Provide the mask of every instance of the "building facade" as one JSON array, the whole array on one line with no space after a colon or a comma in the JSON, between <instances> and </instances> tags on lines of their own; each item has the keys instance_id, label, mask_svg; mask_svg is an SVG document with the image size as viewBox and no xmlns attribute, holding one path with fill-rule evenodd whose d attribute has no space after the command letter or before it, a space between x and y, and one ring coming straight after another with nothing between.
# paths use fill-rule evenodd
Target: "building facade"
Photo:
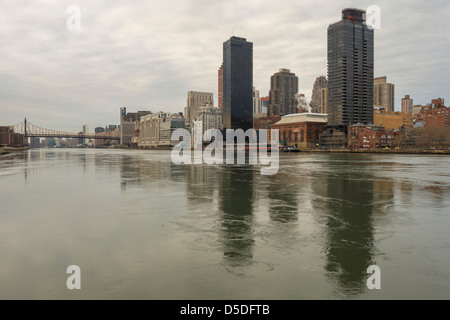
<instances>
[{"instance_id":1,"label":"building facade","mask_svg":"<svg viewBox=\"0 0 450 320\"><path fill-rule=\"evenodd\" d=\"M279 69L279 71L271 76L271 87L269 93L270 104L269 105L269 115L275 114L281 116L296 113L297 102L298 86L298 78L295 73L291 73L289 69Z\"/></svg>"},{"instance_id":2,"label":"building facade","mask_svg":"<svg viewBox=\"0 0 450 320\"><path fill-rule=\"evenodd\" d=\"M367 26L365 22L365 11L358 9L347 9L342 10L342 20L329 26L327 42L328 52L327 56L328 64L328 125L335 127L346 127L350 124L360 123L365 124L373 123L373 89L374 67L374 31Z\"/></svg>"},{"instance_id":3,"label":"building facade","mask_svg":"<svg viewBox=\"0 0 450 320\"><path fill-rule=\"evenodd\" d=\"M139 127L139 122L141 118L146 115L151 114L151 111L139 111L135 113L127 113L126 107L122 107L120 110L120 145L125 146L131 146L132 140L135 135L136 127Z\"/></svg>"},{"instance_id":4,"label":"building facade","mask_svg":"<svg viewBox=\"0 0 450 320\"><path fill-rule=\"evenodd\" d=\"M317 77L314 83L312 93L310 105L313 113L325 113L322 108L322 103L323 99L322 95L323 93L323 89L327 88L328 84L328 82L325 76L320 76L318 77Z\"/></svg>"},{"instance_id":5,"label":"building facade","mask_svg":"<svg viewBox=\"0 0 450 320\"><path fill-rule=\"evenodd\" d=\"M328 114L328 88L322 88L320 93L319 104L319 113Z\"/></svg>"},{"instance_id":6,"label":"building facade","mask_svg":"<svg viewBox=\"0 0 450 320\"><path fill-rule=\"evenodd\" d=\"M271 126L271 129L278 129L279 131L280 143L285 146L290 147L294 147L300 149L313 149L319 147L319 137L327 123L327 115L315 113L299 113L282 116L280 121Z\"/></svg>"},{"instance_id":7,"label":"building facade","mask_svg":"<svg viewBox=\"0 0 450 320\"><path fill-rule=\"evenodd\" d=\"M264 113L268 114L269 111L270 99L267 95L266 97L261 97L261 103L262 113Z\"/></svg>"},{"instance_id":8,"label":"building facade","mask_svg":"<svg viewBox=\"0 0 450 320\"><path fill-rule=\"evenodd\" d=\"M27 140L23 134L15 133L14 131L14 127L12 126L0 126L0 147L23 147L27 144Z\"/></svg>"},{"instance_id":9,"label":"building facade","mask_svg":"<svg viewBox=\"0 0 450 320\"><path fill-rule=\"evenodd\" d=\"M395 139L398 135L399 131L395 131L391 130L386 132L384 127L375 125L369 125L367 126L358 124L348 126L347 143L348 148L353 149L358 149L363 148L368 149L392 147L394 144Z\"/></svg>"},{"instance_id":10,"label":"building facade","mask_svg":"<svg viewBox=\"0 0 450 320\"><path fill-rule=\"evenodd\" d=\"M374 110L374 119L373 123L383 127L387 130L396 130L402 128L414 128L413 114L407 114L400 112L388 112L381 110Z\"/></svg>"},{"instance_id":11,"label":"building facade","mask_svg":"<svg viewBox=\"0 0 450 320\"><path fill-rule=\"evenodd\" d=\"M253 127L252 105L253 95L253 43L246 41L246 38L232 37L223 44L223 125L224 129L236 129L240 128L246 130Z\"/></svg>"},{"instance_id":12,"label":"building facade","mask_svg":"<svg viewBox=\"0 0 450 320\"><path fill-rule=\"evenodd\" d=\"M214 106L213 93L206 92L188 91L187 96L187 106L185 109L185 113L186 125L193 128L193 122L196 117L200 107L207 106Z\"/></svg>"},{"instance_id":13,"label":"building facade","mask_svg":"<svg viewBox=\"0 0 450 320\"><path fill-rule=\"evenodd\" d=\"M260 96L259 90L256 90L254 87L253 89L253 115L262 113L262 102Z\"/></svg>"},{"instance_id":14,"label":"building facade","mask_svg":"<svg viewBox=\"0 0 450 320\"><path fill-rule=\"evenodd\" d=\"M176 113L156 112L158 113L151 114L141 117L140 122L140 132L138 142L138 148L171 148L175 143L171 141L171 137L174 130L181 128L186 128L185 123L185 119L181 113Z\"/></svg>"},{"instance_id":15,"label":"building facade","mask_svg":"<svg viewBox=\"0 0 450 320\"><path fill-rule=\"evenodd\" d=\"M394 112L395 100L395 86L391 83L387 83L387 76L379 77L374 79L374 105L388 112Z\"/></svg>"},{"instance_id":16,"label":"building facade","mask_svg":"<svg viewBox=\"0 0 450 320\"><path fill-rule=\"evenodd\" d=\"M406 96L402 99L401 106L401 112L407 114L414 114L414 110L413 99L411 99L409 95L404 95Z\"/></svg>"},{"instance_id":17,"label":"building facade","mask_svg":"<svg viewBox=\"0 0 450 320\"><path fill-rule=\"evenodd\" d=\"M221 110L223 107L223 62L222 64L218 71L218 106Z\"/></svg>"},{"instance_id":18,"label":"building facade","mask_svg":"<svg viewBox=\"0 0 450 320\"><path fill-rule=\"evenodd\" d=\"M223 128L222 109L217 107L209 106L199 108L195 121L202 121L202 130L203 134L211 129L215 129L222 130ZM209 134L204 136L205 140L210 141L213 136Z\"/></svg>"},{"instance_id":19,"label":"building facade","mask_svg":"<svg viewBox=\"0 0 450 320\"><path fill-rule=\"evenodd\" d=\"M432 127L443 128L450 127L450 107L445 107L442 102L442 106L440 103L436 108L436 104L432 104L431 106L425 107L423 109L423 115L425 127Z\"/></svg>"}]
</instances>

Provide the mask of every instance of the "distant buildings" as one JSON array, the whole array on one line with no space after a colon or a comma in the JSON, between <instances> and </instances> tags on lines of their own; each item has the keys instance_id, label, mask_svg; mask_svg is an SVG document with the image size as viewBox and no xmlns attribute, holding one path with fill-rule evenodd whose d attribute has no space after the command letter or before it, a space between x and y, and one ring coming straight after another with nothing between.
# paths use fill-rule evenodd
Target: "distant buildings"
<instances>
[{"instance_id":1,"label":"distant buildings","mask_svg":"<svg viewBox=\"0 0 450 320\"><path fill-rule=\"evenodd\" d=\"M373 108L374 50L374 31L365 24L365 11L358 9L348 9L342 10L342 20L329 26L328 33L328 125L335 127L346 127L350 124L360 123L365 124L369 124L373 122Z\"/></svg>"},{"instance_id":2,"label":"distant buildings","mask_svg":"<svg viewBox=\"0 0 450 320\"><path fill-rule=\"evenodd\" d=\"M138 130L141 117L146 115L151 114L151 111L139 111L136 113L127 113L125 106L120 109L120 145L125 146L131 146L132 140L135 135L135 131Z\"/></svg>"},{"instance_id":3,"label":"distant buildings","mask_svg":"<svg viewBox=\"0 0 450 320\"><path fill-rule=\"evenodd\" d=\"M181 128L186 128L185 119L181 113L175 113L157 112L140 117L140 132L138 142L138 148L171 148L175 143L171 141L171 136L174 130Z\"/></svg>"},{"instance_id":4,"label":"distant buildings","mask_svg":"<svg viewBox=\"0 0 450 320\"><path fill-rule=\"evenodd\" d=\"M301 149L311 149L319 147L319 137L327 123L327 115L315 113L301 113L299 114L292 114L281 117L280 121L271 126L272 129L279 129L280 141L286 146L290 146Z\"/></svg>"},{"instance_id":5,"label":"distant buildings","mask_svg":"<svg viewBox=\"0 0 450 320\"><path fill-rule=\"evenodd\" d=\"M222 131L223 127L222 109L217 107L209 106L206 106L199 108L195 121L202 121L202 132L204 133L208 130L213 129L217 129ZM206 140L210 141L212 137L211 135L206 135Z\"/></svg>"},{"instance_id":6,"label":"distant buildings","mask_svg":"<svg viewBox=\"0 0 450 320\"><path fill-rule=\"evenodd\" d=\"M318 109L318 113L328 114L328 88L322 88L320 91L319 104Z\"/></svg>"},{"instance_id":7,"label":"distant buildings","mask_svg":"<svg viewBox=\"0 0 450 320\"><path fill-rule=\"evenodd\" d=\"M89 133L89 126L87 125L83 125L83 130L82 128L83 135L88 135ZM86 144L89 140L90 139L83 139L83 143Z\"/></svg>"},{"instance_id":8,"label":"distant buildings","mask_svg":"<svg viewBox=\"0 0 450 320\"><path fill-rule=\"evenodd\" d=\"M313 113L327 113L323 111L324 105L324 104L327 99L326 96L324 100L323 93L323 89L326 89L328 85L328 82L325 76L320 76L316 78L316 79L313 86L312 95L310 104Z\"/></svg>"},{"instance_id":9,"label":"distant buildings","mask_svg":"<svg viewBox=\"0 0 450 320\"><path fill-rule=\"evenodd\" d=\"M223 64L222 62L221 66L218 71L218 106L221 110L223 107Z\"/></svg>"},{"instance_id":10,"label":"distant buildings","mask_svg":"<svg viewBox=\"0 0 450 320\"><path fill-rule=\"evenodd\" d=\"M425 106L422 108L423 118L425 123L425 127L429 128L430 127L445 128L450 127L450 107L445 107L444 103L444 99L440 98L436 99L433 99L431 105Z\"/></svg>"},{"instance_id":11,"label":"distant buildings","mask_svg":"<svg viewBox=\"0 0 450 320\"><path fill-rule=\"evenodd\" d=\"M253 115L262 113L262 102L259 95L259 90L256 90L254 86L253 88Z\"/></svg>"},{"instance_id":12,"label":"distant buildings","mask_svg":"<svg viewBox=\"0 0 450 320\"><path fill-rule=\"evenodd\" d=\"M224 129L236 129L240 128L246 130L253 127L253 114L252 110L253 88L253 43L246 41L246 38L233 37L223 43L223 125Z\"/></svg>"},{"instance_id":13,"label":"distant buildings","mask_svg":"<svg viewBox=\"0 0 450 320\"><path fill-rule=\"evenodd\" d=\"M395 98L395 88L394 84L387 83L387 76L379 77L374 79L374 105L389 112L394 112Z\"/></svg>"},{"instance_id":14,"label":"distant buildings","mask_svg":"<svg viewBox=\"0 0 450 320\"><path fill-rule=\"evenodd\" d=\"M262 113L266 113L266 115L269 111L270 99L267 95L266 97L261 97L261 103L262 109Z\"/></svg>"},{"instance_id":15,"label":"distant buildings","mask_svg":"<svg viewBox=\"0 0 450 320\"><path fill-rule=\"evenodd\" d=\"M401 102L401 112L407 114L413 114L414 112L413 108L414 108L413 104L413 100L412 98L411 100L409 95L405 95ZM420 113L420 110L419 111Z\"/></svg>"},{"instance_id":16,"label":"distant buildings","mask_svg":"<svg viewBox=\"0 0 450 320\"><path fill-rule=\"evenodd\" d=\"M386 132L384 127L376 125L366 125L356 124L348 126L347 143L347 147L351 149L365 148L368 149L392 147L394 143L394 139L399 135L399 130L393 130Z\"/></svg>"},{"instance_id":17,"label":"distant buildings","mask_svg":"<svg viewBox=\"0 0 450 320\"><path fill-rule=\"evenodd\" d=\"M254 129L257 131L264 129L268 130L267 133L267 142L270 143L271 139L271 130L273 125L281 120L281 116L277 115L272 115L268 117L266 113L265 116L262 116L254 118L253 123L254 121Z\"/></svg>"},{"instance_id":18,"label":"distant buildings","mask_svg":"<svg viewBox=\"0 0 450 320\"><path fill-rule=\"evenodd\" d=\"M26 139L23 134L15 133L14 131L14 127L10 126L0 126L0 147L24 147L27 143Z\"/></svg>"},{"instance_id":19,"label":"distant buildings","mask_svg":"<svg viewBox=\"0 0 450 320\"><path fill-rule=\"evenodd\" d=\"M207 106L214 106L213 93L206 92L188 91L187 96L187 105L185 108L185 113L184 113L186 120L186 125L193 128L193 122L196 117L200 107Z\"/></svg>"},{"instance_id":20,"label":"distant buildings","mask_svg":"<svg viewBox=\"0 0 450 320\"><path fill-rule=\"evenodd\" d=\"M298 78L295 73L291 73L289 69L279 69L279 71L271 76L271 85L269 93L269 97L270 101L269 106L269 115L279 115L281 116L296 113L297 101L296 96L298 92Z\"/></svg>"},{"instance_id":21,"label":"distant buildings","mask_svg":"<svg viewBox=\"0 0 450 320\"><path fill-rule=\"evenodd\" d=\"M414 128L413 114L407 114L400 112L388 112L380 110L374 110L374 119L373 123L383 127L387 130L396 130L402 128Z\"/></svg>"}]
</instances>

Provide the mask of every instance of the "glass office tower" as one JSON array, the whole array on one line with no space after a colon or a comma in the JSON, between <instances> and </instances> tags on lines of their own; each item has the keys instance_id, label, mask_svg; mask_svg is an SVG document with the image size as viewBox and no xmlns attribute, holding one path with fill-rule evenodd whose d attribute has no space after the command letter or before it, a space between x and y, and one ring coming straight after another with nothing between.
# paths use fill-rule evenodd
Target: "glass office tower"
<instances>
[{"instance_id":1,"label":"glass office tower","mask_svg":"<svg viewBox=\"0 0 450 320\"><path fill-rule=\"evenodd\" d=\"M223 43L223 125L224 129L236 129L240 128L246 130L253 127L253 116L252 112L253 100L253 43L246 41L246 39L232 36L228 41Z\"/></svg>"}]
</instances>

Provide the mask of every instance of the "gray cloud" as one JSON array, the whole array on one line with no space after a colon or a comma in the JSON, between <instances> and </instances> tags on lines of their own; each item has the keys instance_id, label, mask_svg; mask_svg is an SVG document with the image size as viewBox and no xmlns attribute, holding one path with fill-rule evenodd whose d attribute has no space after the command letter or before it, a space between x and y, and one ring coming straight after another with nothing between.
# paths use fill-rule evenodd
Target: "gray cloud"
<instances>
[{"instance_id":1,"label":"gray cloud","mask_svg":"<svg viewBox=\"0 0 450 320\"><path fill-rule=\"evenodd\" d=\"M387 75L389 81L396 85L396 109L400 110L400 98L409 93L416 103L424 104L436 97L449 97L450 58L447 52L450 47L450 38L445 34L449 28L450 5L445 1L351 1L296 1L290 0L268 1L214 1L200 0L132 1L76 1L81 9L81 29L74 32L66 29L66 9L73 1L10 1L2 0L0 39L4 45L0 53L0 125L19 123L25 115L33 123L49 128L78 131L85 122L92 127L118 123L119 107L125 104L131 111L139 109L182 111L185 106L186 91L194 90L214 92L217 105L217 71L222 61L222 43L232 35L245 37L254 43L254 83L264 96L268 93L271 75L280 68L288 68L299 76L300 91L310 96L314 79L320 75L326 75L326 31L329 24L340 20L340 11L346 7L366 8L372 4L380 5L382 15L382 29L375 32L375 76Z\"/></svg>"}]
</instances>

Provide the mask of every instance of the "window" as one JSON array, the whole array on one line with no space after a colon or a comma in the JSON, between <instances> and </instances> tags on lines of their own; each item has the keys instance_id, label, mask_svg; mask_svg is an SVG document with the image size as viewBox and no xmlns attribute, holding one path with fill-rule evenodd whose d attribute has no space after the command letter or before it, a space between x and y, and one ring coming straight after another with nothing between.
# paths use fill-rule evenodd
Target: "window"
<instances>
[{"instance_id":1,"label":"window","mask_svg":"<svg viewBox=\"0 0 450 320\"><path fill-rule=\"evenodd\" d=\"M302 128L301 133L301 142L304 142L304 131Z\"/></svg>"},{"instance_id":2,"label":"window","mask_svg":"<svg viewBox=\"0 0 450 320\"><path fill-rule=\"evenodd\" d=\"M298 134L296 131L295 136L295 140L297 143L298 139Z\"/></svg>"}]
</instances>

